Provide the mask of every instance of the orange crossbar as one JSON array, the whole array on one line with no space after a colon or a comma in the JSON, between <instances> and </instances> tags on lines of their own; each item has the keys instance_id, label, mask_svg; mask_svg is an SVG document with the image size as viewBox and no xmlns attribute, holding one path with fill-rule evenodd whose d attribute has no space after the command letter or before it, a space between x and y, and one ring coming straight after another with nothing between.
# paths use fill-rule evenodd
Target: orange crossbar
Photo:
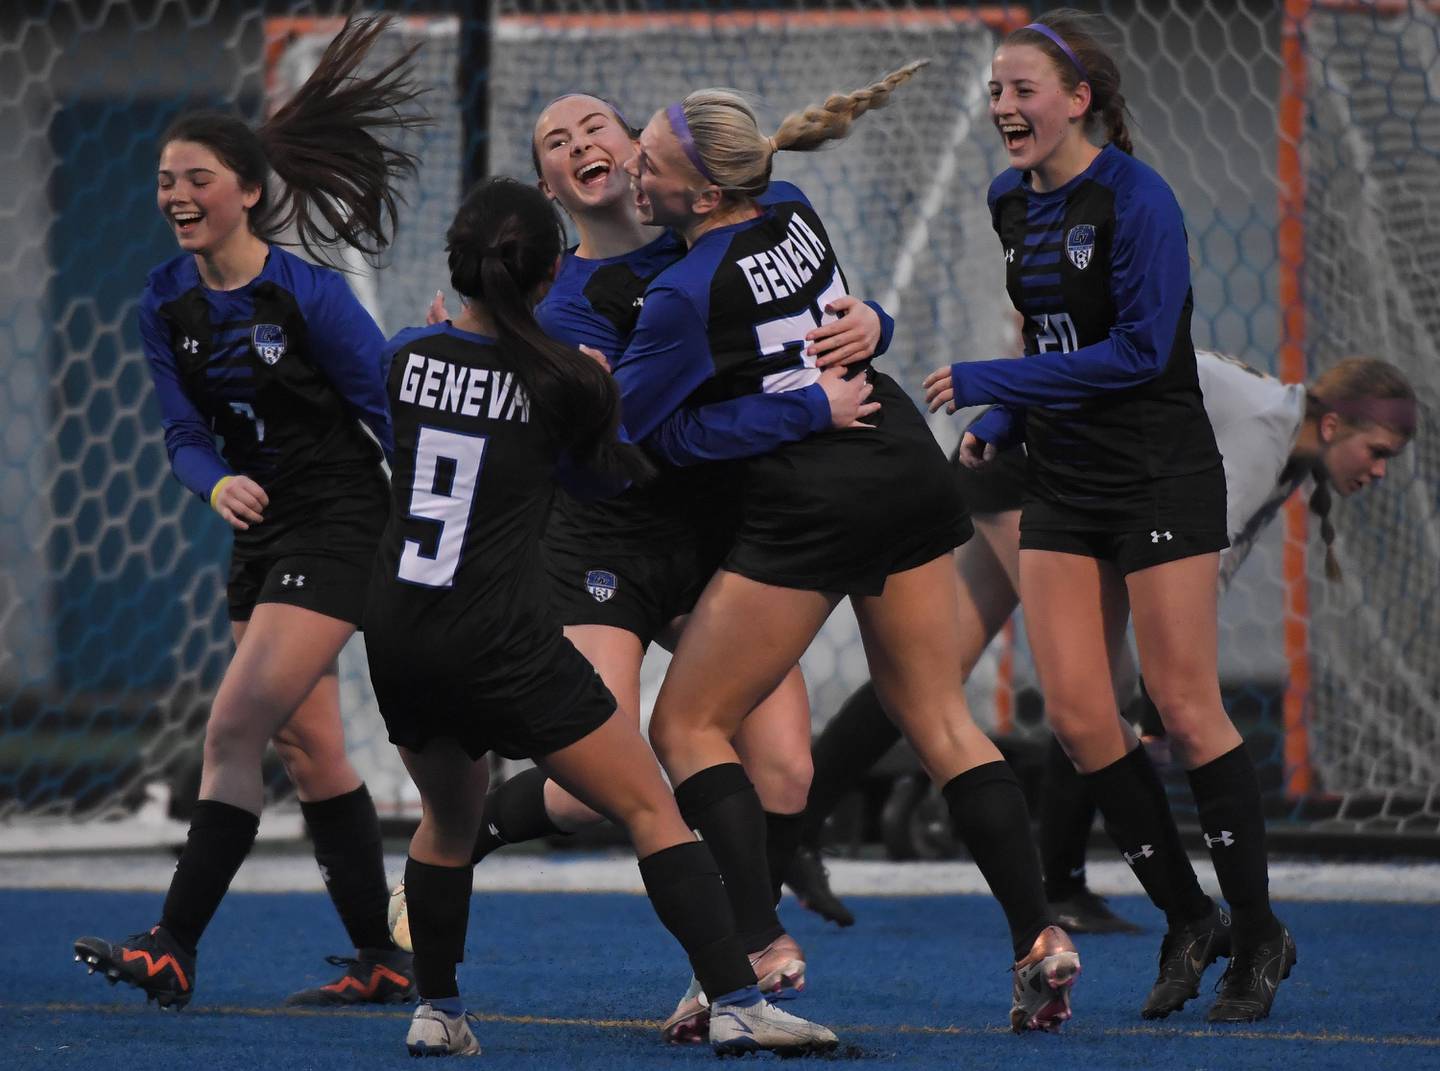
<instances>
[{"instance_id":1,"label":"orange crossbar","mask_svg":"<svg viewBox=\"0 0 1440 1071\"><path fill-rule=\"evenodd\" d=\"M702 31L721 29L742 29L887 27L899 25L909 28L943 27L978 22L998 33L1008 33L1030 22L1028 7L1005 4L994 4L956 10L944 9L885 11L793 11L574 13L499 16L496 24L501 27L533 27L544 31L581 30L601 31L675 29Z\"/></svg>"},{"instance_id":2,"label":"orange crossbar","mask_svg":"<svg viewBox=\"0 0 1440 1071\"><path fill-rule=\"evenodd\" d=\"M1279 111L1277 175L1279 184L1278 225L1279 285L1281 335L1278 370L1285 382L1302 382L1306 379L1304 297L1303 293L1305 181L1301 160L1307 75L1303 36L1312 0L1285 0L1282 33L1282 83ZM1283 702L1285 781L1287 796L1306 796L1314 786L1309 756L1308 723L1311 683L1307 550L1308 528L1305 505L1293 496L1284 506L1285 534L1282 565L1286 593L1283 626L1284 649L1290 672Z\"/></svg>"}]
</instances>

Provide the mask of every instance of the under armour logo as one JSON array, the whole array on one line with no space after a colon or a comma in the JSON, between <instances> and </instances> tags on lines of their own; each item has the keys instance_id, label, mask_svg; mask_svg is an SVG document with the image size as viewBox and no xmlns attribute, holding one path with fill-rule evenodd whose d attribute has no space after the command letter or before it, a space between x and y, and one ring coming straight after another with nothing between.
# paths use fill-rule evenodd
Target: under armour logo
<instances>
[{"instance_id":1,"label":"under armour logo","mask_svg":"<svg viewBox=\"0 0 1440 1071\"><path fill-rule=\"evenodd\" d=\"M318 864L318 866L322 879L327 886L331 883L331 873L329 868L323 864Z\"/></svg>"},{"instance_id":2,"label":"under armour logo","mask_svg":"<svg viewBox=\"0 0 1440 1071\"><path fill-rule=\"evenodd\" d=\"M1168 542L1173 539L1172 533L1168 530L1162 532L1153 529L1150 534L1151 540L1153 544L1157 544L1163 540Z\"/></svg>"},{"instance_id":3,"label":"under armour logo","mask_svg":"<svg viewBox=\"0 0 1440 1071\"><path fill-rule=\"evenodd\" d=\"M1132 853L1122 851L1122 854L1128 864L1133 867L1136 861L1142 858L1150 858L1155 854L1152 845L1148 844L1143 844L1138 852Z\"/></svg>"},{"instance_id":4,"label":"under armour logo","mask_svg":"<svg viewBox=\"0 0 1440 1071\"><path fill-rule=\"evenodd\" d=\"M180 349L193 355L198 353L199 345L198 340L186 336L180 344Z\"/></svg>"},{"instance_id":5,"label":"under armour logo","mask_svg":"<svg viewBox=\"0 0 1440 1071\"><path fill-rule=\"evenodd\" d=\"M1013 263L1015 252L1014 248L1006 249L1005 256L1005 260L1007 264Z\"/></svg>"},{"instance_id":6,"label":"under armour logo","mask_svg":"<svg viewBox=\"0 0 1440 1071\"><path fill-rule=\"evenodd\" d=\"M492 822L493 823L487 823L487 830L490 836L498 839L502 839L500 833L496 824Z\"/></svg>"},{"instance_id":7,"label":"under armour logo","mask_svg":"<svg viewBox=\"0 0 1440 1071\"><path fill-rule=\"evenodd\" d=\"M644 300L643 295L634 299L631 307L639 309L643 308Z\"/></svg>"},{"instance_id":8,"label":"under armour logo","mask_svg":"<svg viewBox=\"0 0 1440 1071\"><path fill-rule=\"evenodd\" d=\"M293 586L299 588L303 587L306 579L303 574L297 574L293 575L288 573L283 575L282 580L282 586L289 587Z\"/></svg>"},{"instance_id":9,"label":"under armour logo","mask_svg":"<svg viewBox=\"0 0 1440 1071\"><path fill-rule=\"evenodd\" d=\"M1202 834L1207 848L1215 847L1215 845L1232 846L1235 842L1232 832L1228 830L1222 830L1218 836L1212 837L1207 834Z\"/></svg>"}]
</instances>

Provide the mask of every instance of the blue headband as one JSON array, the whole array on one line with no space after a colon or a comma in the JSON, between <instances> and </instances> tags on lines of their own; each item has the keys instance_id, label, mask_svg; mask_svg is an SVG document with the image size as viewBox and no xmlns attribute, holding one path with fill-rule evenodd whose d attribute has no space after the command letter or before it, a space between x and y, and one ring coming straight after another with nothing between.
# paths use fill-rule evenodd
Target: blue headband
<instances>
[{"instance_id":1,"label":"blue headband","mask_svg":"<svg viewBox=\"0 0 1440 1071\"><path fill-rule=\"evenodd\" d=\"M686 156L700 174L710 183L719 185L718 181L710 172L703 161L695 144L691 130L685 117L682 102L676 102L666 109L667 118Z\"/></svg>"},{"instance_id":2,"label":"blue headband","mask_svg":"<svg viewBox=\"0 0 1440 1071\"><path fill-rule=\"evenodd\" d=\"M1075 53L1059 34L1046 25L1037 22L1026 25L1022 29L1037 32L1052 41L1070 60L1079 74L1081 81L1089 81L1088 72Z\"/></svg>"}]
</instances>

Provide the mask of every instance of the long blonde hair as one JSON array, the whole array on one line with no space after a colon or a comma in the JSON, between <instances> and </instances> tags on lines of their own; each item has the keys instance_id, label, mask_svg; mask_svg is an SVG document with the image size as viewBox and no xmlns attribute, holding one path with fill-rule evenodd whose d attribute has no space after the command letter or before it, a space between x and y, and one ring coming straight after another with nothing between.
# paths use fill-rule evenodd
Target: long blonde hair
<instances>
[{"instance_id":1,"label":"long blonde hair","mask_svg":"<svg viewBox=\"0 0 1440 1071\"><path fill-rule=\"evenodd\" d=\"M773 135L762 135L755 112L739 91L723 88L706 88L689 93L680 104L703 175L726 193L755 198L769 185L774 154L779 151L813 151L828 142L848 136L854 121L865 112L886 106L893 90L909 79L930 60L917 60L891 72L874 83L849 93L833 94L823 102L786 115Z\"/></svg>"}]
</instances>

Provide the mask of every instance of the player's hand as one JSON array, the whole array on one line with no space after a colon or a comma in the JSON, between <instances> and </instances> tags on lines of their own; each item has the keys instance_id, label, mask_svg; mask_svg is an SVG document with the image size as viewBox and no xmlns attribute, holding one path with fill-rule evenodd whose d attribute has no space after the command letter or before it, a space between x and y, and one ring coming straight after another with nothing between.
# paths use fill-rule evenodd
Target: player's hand
<instances>
[{"instance_id":1,"label":"player's hand","mask_svg":"<svg viewBox=\"0 0 1440 1071\"><path fill-rule=\"evenodd\" d=\"M872 357L882 335L880 318L872 308L853 296L845 295L834 300L825 306L825 312L837 318L814 329L805 336L807 344L806 354L816 358L816 367L823 369L836 365L847 365Z\"/></svg>"},{"instance_id":2,"label":"player's hand","mask_svg":"<svg viewBox=\"0 0 1440 1071\"><path fill-rule=\"evenodd\" d=\"M932 413L944 406L947 413L952 414L956 412L954 401L954 386L952 372L952 366L946 365L930 373L923 382L928 408Z\"/></svg>"},{"instance_id":3,"label":"player's hand","mask_svg":"<svg viewBox=\"0 0 1440 1071\"><path fill-rule=\"evenodd\" d=\"M874 427L862 421L880 409L880 403L867 401L874 388L865 375L857 375L846 381L845 370L842 366L834 366L824 371L818 381L825 393L830 407L832 429Z\"/></svg>"},{"instance_id":4,"label":"player's hand","mask_svg":"<svg viewBox=\"0 0 1440 1071\"><path fill-rule=\"evenodd\" d=\"M437 290L434 298L426 310L425 322L428 327L447 321L449 317L445 304L443 291Z\"/></svg>"},{"instance_id":5,"label":"player's hand","mask_svg":"<svg viewBox=\"0 0 1440 1071\"><path fill-rule=\"evenodd\" d=\"M211 506L229 525L238 530L247 530L251 525L263 522L263 510L268 504L268 496L261 486L252 479L243 475L223 477L211 494Z\"/></svg>"},{"instance_id":6,"label":"player's hand","mask_svg":"<svg viewBox=\"0 0 1440 1071\"><path fill-rule=\"evenodd\" d=\"M607 372L611 372L611 368L608 360L604 353L595 348L581 343L578 348L582 353L596 362Z\"/></svg>"},{"instance_id":7,"label":"player's hand","mask_svg":"<svg viewBox=\"0 0 1440 1071\"><path fill-rule=\"evenodd\" d=\"M993 461L998 451L994 444L981 440L972 433L968 431L963 434L958 453L959 460L967 469L976 470L981 468Z\"/></svg>"}]
</instances>

